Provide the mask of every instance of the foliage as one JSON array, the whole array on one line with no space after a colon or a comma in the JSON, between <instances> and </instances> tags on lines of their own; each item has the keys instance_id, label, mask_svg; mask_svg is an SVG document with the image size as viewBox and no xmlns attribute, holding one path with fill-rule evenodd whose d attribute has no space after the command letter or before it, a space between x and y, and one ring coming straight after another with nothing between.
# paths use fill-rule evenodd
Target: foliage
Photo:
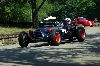
<instances>
[{"instance_id":1,"label":"foliage","mask_svg":"<svg viewBox=\"0 0 100 66\"><path fill-rule=\"evenodd\" d=\"M40 21L46 17L48 17L50 13L51 13L53 9L53 5L52 4L47 1L49 0L46 0L46 1L41 8L38 14L38 17L39 21ZM40 4L41 6L41 2L44 0L37 0L37 8L38 8Z\"/></svg>"},{"instance_id":2,"label":"foliage","mask_svg":"<svg viewBox=\"0 0 100 66\"><path fill-rule=\"evenodd\" d=\"M31 10L30 5L27 0L1 0L0 4L1 6L1 14L2 18L0 19L5 20L6 19L8 21L18 21L16 22L21 21L31 21Z\"/></svg>"},{"instance_id":3,"label":"foliage","mask_svg":"<svg viewBox=\"0 0 100 66\"><path fill-rule=\"evenodd\" d=\"M92 11L89 10L93 10L95 6L95 3L92 0L62 0L61 2L60 0L54 0L56 2L53 4L58 5L58 8L55 9L55 11L52 14L58 16L58 17L68 16L68 17L76 17L76 16L86 15L86 16L89 16L87 14L93 11ZM60 5L60 7L59 6ZM87 12L89 12L87 13ZM52 0L53 1L53 0ZM58 1L58 2L57 1ZM52 3L52 2L51 3ZM56 4L55 4L56 3ZM58 4L59 4L59 5ZM56 10L57 9L57 10Z\"/></svg>"},{"instance_id":4,"label":"foliage","mask_svg":"<svg viewBox=\"0 0 100 66\"><path fill-rule=\"evenodd\" d=\"M38 19L39 21L43 19L45 17L52 15L58 17L59 19L64 17L66 16L71 17L75 17L84 15L88 17L93 16L95 16L99 18L100 14L99 11L100 13L100 4L99 0L46 0L44 4L42 6L38 12ZM32 10L31 6L32 8L31 1L33 0L1 0L0 5L1 5L0 12L0 14L1 12L0 17L1 15L0 20L4 20L11 21L11 20L19 22L23 21L30 22L32 21ZM40 6L43 1L44 0L35 0L38 2L36 4L38 9L39 5Z\"/></svg>"},{"instance_id":5,"label":"foliage","mask_svg":"<svg viewBox=\"0 0 100 66\"><path fill-rule=\"evenodd\" d=\"M95 12L95 16L99 21L100 23L100 1L98 0L94 0L94 1L96 4Z\"/></svg>"}]
</instances>

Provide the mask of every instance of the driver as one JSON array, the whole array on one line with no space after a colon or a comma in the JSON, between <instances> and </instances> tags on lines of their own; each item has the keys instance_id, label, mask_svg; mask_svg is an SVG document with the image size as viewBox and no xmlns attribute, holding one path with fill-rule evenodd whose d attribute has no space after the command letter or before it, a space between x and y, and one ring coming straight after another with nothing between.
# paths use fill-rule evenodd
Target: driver
<instances>
[{"instance_id":1,"label":"driver","mask_svg":"<svg viewBox=\"0 0 100 66\"><path fill-rule=\"evenodd\" d=\"M71 19L69 18L65 18L65 21L69 24L71 24Z\"/></svg>"}]
</instances>

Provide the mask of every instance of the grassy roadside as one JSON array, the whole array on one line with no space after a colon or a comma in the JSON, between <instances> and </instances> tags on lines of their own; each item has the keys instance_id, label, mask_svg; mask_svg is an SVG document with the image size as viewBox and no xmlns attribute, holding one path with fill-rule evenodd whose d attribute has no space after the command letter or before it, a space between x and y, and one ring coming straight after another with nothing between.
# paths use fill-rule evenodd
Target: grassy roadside
<instances>
[{"instance_id":1,"label":"grassy roadside","mask_svg":"<svg viewBox=\"0 0 100 66\"><path fill-rule=\"evenodd\" d=\"M0 34L11 34L12 33L24 31L28 31L30 29L26 28L22 28L12 27L0 27Z\"/></svg>"}]
</instances>

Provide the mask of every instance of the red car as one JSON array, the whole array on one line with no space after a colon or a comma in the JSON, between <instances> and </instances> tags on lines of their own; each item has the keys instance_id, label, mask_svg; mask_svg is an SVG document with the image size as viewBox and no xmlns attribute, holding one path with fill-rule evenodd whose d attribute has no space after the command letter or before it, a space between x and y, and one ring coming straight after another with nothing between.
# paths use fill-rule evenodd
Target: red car
<instances>
[{"instance_id":1,"label":"red car","mask_svg":"<svg viewBox=\"0 0 100 66\"><path fill-rule=\"evenodd\" d=\"M79 17L73 21L76 22L79 24L83 24L84 26L88 26L93 27L94 25L94 20L87 20L86 18L82 17Z\"/></svg>"}]
</instances>

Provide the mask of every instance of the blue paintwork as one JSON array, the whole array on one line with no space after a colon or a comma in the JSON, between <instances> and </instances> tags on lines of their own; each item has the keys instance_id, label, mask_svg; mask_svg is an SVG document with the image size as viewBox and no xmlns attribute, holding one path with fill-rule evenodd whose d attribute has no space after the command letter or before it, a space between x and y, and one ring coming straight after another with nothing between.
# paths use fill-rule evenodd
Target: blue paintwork
<instances>
[{"instance_id":1,"label":"blue paintwork","mask_svg":"<svg viewBox=\"0 0 100 66\"><path fill-rule=\"evenodd\" d=\"M35 37L35 39L38 39L46 41L49 39L50 33L48 31L49 27L50 29L51 27L52 31L58 30L58 28L55 24L51 23L45 23L47 24L44 23L41 27L41 25L36 29L34 33Z\"/></svg>"}]
</instances>

